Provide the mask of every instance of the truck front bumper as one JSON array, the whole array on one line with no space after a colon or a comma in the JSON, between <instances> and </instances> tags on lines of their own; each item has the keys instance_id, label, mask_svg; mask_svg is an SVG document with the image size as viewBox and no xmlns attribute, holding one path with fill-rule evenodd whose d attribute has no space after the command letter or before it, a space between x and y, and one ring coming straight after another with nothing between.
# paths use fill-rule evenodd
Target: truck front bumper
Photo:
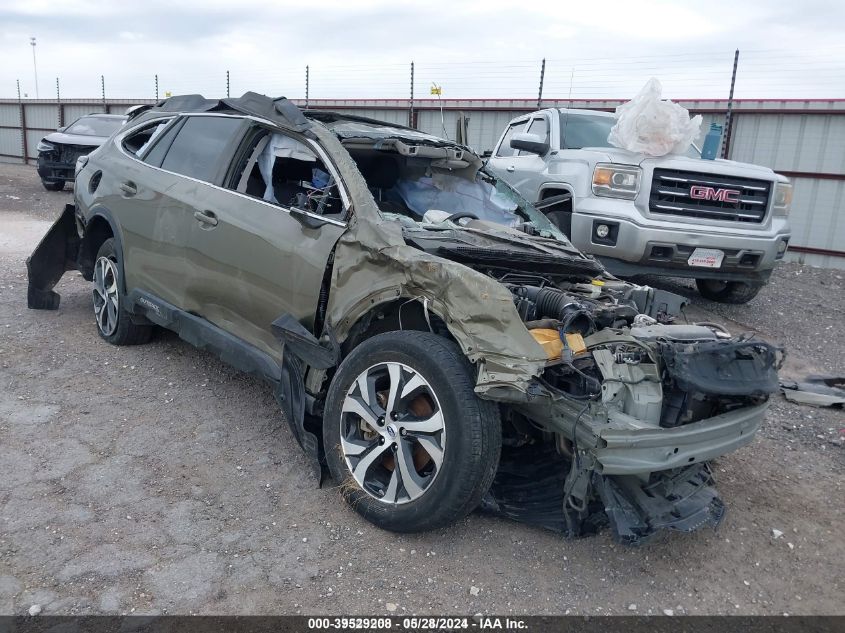
<instances>
[{"instance_id":1,"label":"truck front bumper","mask_svg":"<svg viewBox=\"0 0 845 633\"><path fill-rule=\"evenodd\" d=\"M598 257L613 274L626 277L644 274L659 274L682 277L743 281L753 283L765 283L776 263L786 252L790 236L788 225L785 218L773 218L769 227L763 230L743 226L727 227L723 225L691 224L684 222L650 221L642 216L631 201L591 198L576 201L576 209L572 217L572 243L580 249ZM718 249L725 254L719 268L694 267L687 263L695 248ZM604 239L597 237L596 227L602 223L610 227L610 234Z\"/></svg>"}]
</instances>

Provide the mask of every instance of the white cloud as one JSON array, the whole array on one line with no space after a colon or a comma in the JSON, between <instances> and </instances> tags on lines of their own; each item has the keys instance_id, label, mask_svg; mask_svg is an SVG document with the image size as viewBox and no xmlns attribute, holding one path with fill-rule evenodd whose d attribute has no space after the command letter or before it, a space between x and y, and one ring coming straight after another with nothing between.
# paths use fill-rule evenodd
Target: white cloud
<instances>
[{"instance_id":1,"label":"white cloud","mask_svg":"<svg viewBox=\"0 0 845 633\"><path fill-rule=\"evenodd\" d=\"M106 77L107 96L153 97L154 75L158 74L161 92L201 92L218 97L225 88L225 71L230 69L234 94L248 89L304 97L304 67L311 66L311 97L407 97L410 61L416 62L417 95L424 93L432 80L444 86L444 97L536 97L540 58L548 59L545 96L567 97L571 88L574 96L628 97L651 75L660 77L670 97L725 97L734 48L741 48L738 97L845 96L845 68L840 30L845 8L814 0L799 5L792 0L677 2L662 0L604 0L600 3L493 0L457 3L440 0L421 2L315 0L311 2L188 0L179 3L152 0L142 3L65 0L58 12L54 1L12 0L0 6L0 96L13 96L18 77L27 92L34 93L29 35L37 36L39 78L44 89L60 77L67 97L98 96L100 74Z\"/></svg>"}]
</instances>

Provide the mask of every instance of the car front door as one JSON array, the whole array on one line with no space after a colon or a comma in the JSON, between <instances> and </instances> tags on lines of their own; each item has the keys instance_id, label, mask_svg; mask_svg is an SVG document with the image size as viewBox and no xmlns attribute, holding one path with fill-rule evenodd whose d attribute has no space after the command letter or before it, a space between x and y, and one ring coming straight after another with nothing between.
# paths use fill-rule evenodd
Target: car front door
<instances>
[{"instance_id":1,"label":"car front door","mask_svg":"<svg viewBox=\"0 0 845 633\"><path fill-rule=\"evenodd\" d=\"M537 201L540 186L543 182L546 165L544 158L537 154L510 147L510 141L516 133L528 133L533 134L549 143L549 125L548 118L540 113L514 122L509 127L502 139L494 155L488 163L496 174L516 189L523 197L532 202Z\"/></svg>"},{"instance_id":2,"label":"car front door","mask_svg":"<svg viewBox=\"0 0 845 633\"><path fill-rule=\"evenodd\" d=\"M511 123L506 130L499 142L490 159L488 159L487 165L494 174L512 186L520 190L516 186L516 167L514 163L514 158L517 151L510 146L510 141L515 133L524 132L529 119L528 117L523 117ZM525 195L521 190L520 194Z\"/></svg>"},{"instance_id":3,"label":"car front door","mask_svg":"<svg viewBox=\"0 0 845 633\"><path fill-rule=\"evenodd\" d=\"M528 201L535 202L539 199L539 188L545 180L546 162L543 156L524 150L515 150L510 160L510 165L505 169L509 174L510 182ZM534 135L543 140L549 145L549 125L548 118L544 115L534 115L529 122L525 132Z\"/></svg>"},{"instance_id":4,"label":"car front door","mask_svg":"<svg viewBox=\"0 0 845 633\"><path fill-rule=\"evenodd\" d=\"M328 159L313 142L253 125L238 148L228 155L229 168L218 186L212 187L203 201L188 239L191 262L186 295L198 314L278 359L282 356L280 344L272 334L271 323L280 316L287 313L312 330L328 261L336 242L344 231L348 199L338 183L337 174Z\"/></svg>"}]
</instances>

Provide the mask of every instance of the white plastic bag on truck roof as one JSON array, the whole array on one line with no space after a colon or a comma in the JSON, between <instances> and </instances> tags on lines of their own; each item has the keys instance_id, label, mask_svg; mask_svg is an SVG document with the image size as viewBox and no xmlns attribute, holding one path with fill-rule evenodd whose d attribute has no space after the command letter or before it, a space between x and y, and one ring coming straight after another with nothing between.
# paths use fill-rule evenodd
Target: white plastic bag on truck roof
<instances>
[{"instance_id":1,"label":"white plastic bag on truck roof","mask_svg":"<svg viewBox=\"0 0 845 633\"><path fill-rule=\"evenodd\" d=\"M640 92L631 100L616 108L617 121L607 139L611 145L630 151L655 156L685 153L693 142L699 136L702 119L700 115L690 118L688 110L673 102L661 99L662 87L657 78L651 78Z\"/></svg>"}]
</instances>

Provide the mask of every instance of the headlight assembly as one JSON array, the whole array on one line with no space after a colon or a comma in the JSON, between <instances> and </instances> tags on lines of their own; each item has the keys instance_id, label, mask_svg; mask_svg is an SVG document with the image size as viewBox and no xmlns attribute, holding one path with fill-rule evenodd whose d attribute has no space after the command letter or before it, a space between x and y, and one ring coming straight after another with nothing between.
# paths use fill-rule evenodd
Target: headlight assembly
<instances>
[{"instance_id":1,"label":"headlight assembly","mask_svg":"<svg viewBox=\"0 0 845 633\"><path fill-rule=\"evenodd\" d=\"M791 184L786 182L777 182L774 191L773 214L777 216L787 216L790 210L793 194L793 188Z\"/></svg>"},{"instance_id":2,"label":"headlight assembly","mask_svg":"<svg viewBox=\"0 0 845 633\"><path fill-rule=\"evenodd\" d=\"M629 199L634 199L639 191L641 176L641 170L638 166L606 164L600 163L595 167L592 182L592 190L595 196Z\"/></svg>"}]
</instances>

